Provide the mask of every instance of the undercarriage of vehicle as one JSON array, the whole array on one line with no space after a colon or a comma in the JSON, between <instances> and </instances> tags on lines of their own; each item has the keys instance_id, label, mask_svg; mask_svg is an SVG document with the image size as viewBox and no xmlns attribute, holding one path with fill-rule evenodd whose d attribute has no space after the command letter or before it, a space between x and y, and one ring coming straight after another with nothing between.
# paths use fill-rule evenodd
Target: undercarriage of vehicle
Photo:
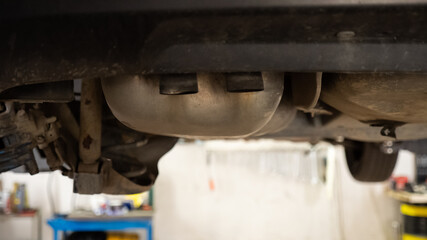
<instances>
[{"instance_id":1,"label":"undercarriage of vehicle","mask_svg":"<svg viewBox=\"0 0 427 240\"><path fill-rule=\"evenodd\" d=\"M209 5L186 9L173 4L170 9L160 9L149 0L146 6L136 4L133 9L122 9L107 3L101 8L75 8L56 5L51 8L36 8L29 1L24 4L0 5L1 20L0 61L0 173L23 165L31 175L40 172L33 151L41 152L51 170L58 170L74 180L74 192L86 194L102 193L123 194L142 192L150 188L158 174L157 163L180 139L250 139L269 138L316 143L322 141L344 145L351 174L359 181L383 181L389 177L396 161L398 149L423 150L422 139L427 139L427 34L427 4L417 2L410 4L397 2L388 6L374 5L330 4L326 1L319 1L316 6L278 3L267 6L247 6L240 9L226 4L218 8Z\"/></svg>"}]
</instances>

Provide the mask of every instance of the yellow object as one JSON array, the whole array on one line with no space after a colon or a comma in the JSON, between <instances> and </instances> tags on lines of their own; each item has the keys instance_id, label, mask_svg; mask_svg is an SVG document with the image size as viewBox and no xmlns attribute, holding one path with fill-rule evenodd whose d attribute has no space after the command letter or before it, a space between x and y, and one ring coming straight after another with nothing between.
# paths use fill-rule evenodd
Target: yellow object
<instances>
[{"instance_id":1,"label":"yellow object","mask_svg":"<svg viewBox=\"0 0 427 240\"><path fill-rule=\"evenodd\" d=\"M136 194L126 195L126 199L134 201L133 202L133 204L135 208L139 208L143 203L144 195L148 194L145 192L143 193Z\"/></svg>"},{"instance_id":2,"label":"yellow object","mask_svg":"<svg viewBox=\"0 0 427 240\"><path fill-rule=\"evenodd\" d=\"M404 215L415 217L427 217L427 207L425 206L417 206L405 204L401 204L401 213Z\"/></svg>"},{"instance_id":3,"label":"yellow object","mask_svg":"<svg viewBox=\"0 0 427 240\"><path fill-rule=\"evenodd\" d=\"M416 236L414 235L404 234L402 238L402 240L427 240L427 237Z\"/></svg>"},{"instance_id":4,"label":"yellow object","mask_svg":"<svg viewBox=\"0 0 427 240\"><path fill-rule=\"evenodd\" d=\"M139 240L138 234L132 233L128 233L114 232L111 232L107 233L107 240Z\"/></svg>"}]
</instances>

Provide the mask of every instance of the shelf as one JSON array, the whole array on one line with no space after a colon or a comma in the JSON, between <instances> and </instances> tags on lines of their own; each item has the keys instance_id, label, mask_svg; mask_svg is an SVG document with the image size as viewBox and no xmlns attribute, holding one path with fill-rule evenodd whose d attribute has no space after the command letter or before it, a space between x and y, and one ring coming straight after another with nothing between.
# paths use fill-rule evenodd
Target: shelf
<instances>
[{"instance_id":1,"label":"shelf","mask_svg":"<svg viewBox=\"0 0 427 240\"><path fill-rule=\"evenodd\" d=\"M427 204L427 194L409 193L410 192L401 191L387 190L387 195L392 198L402 202L410 203L415 204Z\"/></svg>"}]
</instances>

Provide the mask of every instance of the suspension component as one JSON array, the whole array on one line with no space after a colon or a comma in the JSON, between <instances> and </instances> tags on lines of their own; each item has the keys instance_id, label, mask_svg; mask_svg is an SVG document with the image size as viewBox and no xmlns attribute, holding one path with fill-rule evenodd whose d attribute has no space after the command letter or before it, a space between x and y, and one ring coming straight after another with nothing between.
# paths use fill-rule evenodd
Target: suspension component
<instances>
[{"instance_id":1,"label":"suspension component","mask_svg":"<svg viewBox=\"0 0 427 240\"><path fill-rule=\"evenodd\" d=\"M96 163L101 156L101 130L102 122L101 124L102 102L102 92L100 82L98 79L88 80L82 81L82 88L80 110L80 129L79 152L82 163L86 165L91 165Z\"/></svg>"}]
</instances>

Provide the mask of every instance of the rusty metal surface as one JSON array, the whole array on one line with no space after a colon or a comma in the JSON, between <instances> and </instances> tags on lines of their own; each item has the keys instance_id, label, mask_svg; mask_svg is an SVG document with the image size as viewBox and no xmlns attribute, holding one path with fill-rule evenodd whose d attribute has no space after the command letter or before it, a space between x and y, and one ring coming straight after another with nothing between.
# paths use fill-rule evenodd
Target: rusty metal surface
<instances>
[{"instance_id":1,"label":"rusty metal surface","mask_svg":"<svg viewBox=\"0 0 427 240\"><path fill-rule=\"evenodd\" d=\"M262 128L252 135L255 136L261 136L267 134L271 134L282 131L282 130L286 129L289 125L294 119L297 113L297 109L295 107L291 102L286 96L282 96L281 102L280 103L273 116L269 122Z\"/></svg>"},{"instance_id":2,"label":"rusty metal surface","mask_svg":"<svg viewBox=\"0 0 427 240\"><path fill-rule=\"evenodd\" d=\"M68 131L74 140L78 141L79 140L80 132L80 127L71 110L67 104L63 103L59 104L55 104L51 107L55 108L55 111L57 115L58 121L60 121L62 126L63 127L68 130Z\"/></svg>"},{"instance_id":3,"label":"rusty metal surface","mask_svg":"<svg viewBox=\"0 0 427 240\"><path fill-rule=\"evenodd\" d=\"M99 79L82 80L82 88L80 110L80 130L79 149L79 153L82 163L90 165L95 163L101 156L101 132L102 126L101 122L102 112L102 91Z\"/></svg>"},{"instance_id":4,"label":"rusty metal surface","mask_svg":"<svg viewBox=\"0 0 427 240\"><path fill-rule=\"evenodd\" d=\"M321 100L338 110L359 120L376 125L381 125L381 121L408 123L427 123L427 74L416 74L412 73L402 74L399 73L339 74L328 73L323 75L323 83L321 96Z\"/></svg>"},{"instance_id":5,"label":"rusty metal surface","mask_svg":"<svg viewBox=\"0 0 427 240\"><path fill-rule=\"evenodd\" d=\"M255 92L231 93L227 91L225 74L215 73L199 73L197 77L199 88L198 93L189 95L159 95L159 81L157 77L152 75L140 76L129 76L106 79L102 80L103 90L108 104L116 118L127 126L138 131L161 135L196 138L237 138L247 136L254 133L266 125L274 115L282 96L284 87L283 73L263 72L262 77L264 84L264 90Z\"/></svg>"},{"instance_id":6,"label":"rusty metal surface","mask_svg":"<svg viewBox=\"0 0 427 240\"><path fill-rule=\"evenodd\" d=\"M12 169L21 165L25 165L27 170L31 174L35 174L39 171L33 155L32 149L36 147L45 151L46 157L52 170L60 169L64 162L59 155L60 151L60 144L56 143L59 137L59 125L55 116L46 117L39 104L32 105L24 107L24 105L10 102L4 102L4 111L0 113L0 172Z\"/></svg>"},{"instance_id":7,"label":"rusty metal surface","mask_svg":"<svg viewBox=\"0 0 427 240\"><path fill-rule=\"evenodd\" d=\"M314 109L319 99L321 91L322 75L321 71L316 73L291 73L286 75L291 82L292 90L292 101L296 108L305 112L309 112Z\"/></svg>"},{"instance_id":8,"label":"rusty metal surface","mask_svg":"<svg viewBox=\"0 0 427 240\"><path fill-rule=\"evenodd\" d=\"M145 141L137 141L134 143L118 145L122 138L118 138L114 139L115 145L103 149L103 156L99 160L99 172L79 172L75 175L74 188L74 192L82 194L94 194L98 193L117 194L129 194L138 193L149 190L156 180L158 173L157 163L164 154L173 148L178 139L176 138L160 136L150 136L144 137ZM144 134L135 134L139 137L144 136Z\"/></svg>"},{"instance_id":9,"label":"rusty metal surface","mask_svg":"<svg viewBox=\"0 0 427 240\"><path fill-rule=\"evenodd\" d=\"M110 163L104 162L102 171L104 182L102 192L108 194L131 194L140 193L146 191L150 189L152 185L141 185L132 181L128 178L127 178L120 174L115 170L111 167Z\"/></svg>"},{"instance_id":10,"label":"rusty metal surface","mask_svg":"<svg viewBox=\"0 0 427 240\"><path fill-rule=\"evenodd\" d=\"M330 120L324 121L321 116L313 118L299 111L297 115L292 123L285 129L276 133L264 135L256 138L271 138L281 140L302 141L317 142L326 139L330 139L345 138L359 141L372 142L379 142L392 140L403 141L422 139L427 138L427 123L412 123L401 126L396 129L396 139L394 139L381 135L382 126L374 127L343 114L336 115Z\"/></svg>"}]
</instances>

